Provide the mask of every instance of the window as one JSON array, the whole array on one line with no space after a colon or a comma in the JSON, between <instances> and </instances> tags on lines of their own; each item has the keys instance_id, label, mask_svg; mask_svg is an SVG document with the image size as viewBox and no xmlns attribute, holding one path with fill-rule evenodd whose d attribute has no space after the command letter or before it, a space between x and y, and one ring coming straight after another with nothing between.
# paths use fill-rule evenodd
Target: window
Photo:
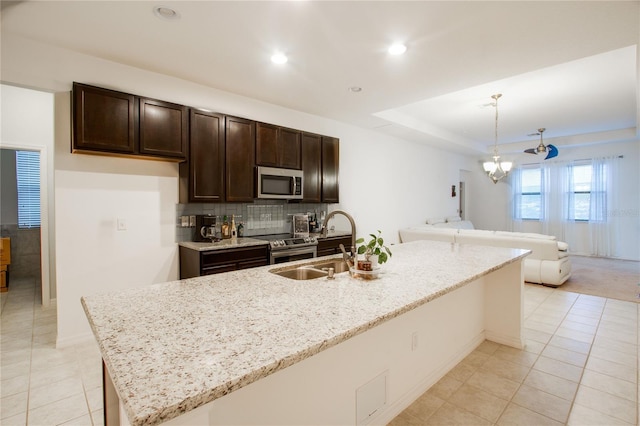
<instances>
[{"instance_id":1,"label":"window","mask_svg":"<svg viewBox=\"0 0 640 426\"><path fill-rule=\"evenodd\" d=\"M18 201L18 228L29 228L40 227L40 153L33 151L16 151L16 170Z\"/></svg>"},{"instance_id":2,"label":"window","mask_svg":"<svg viewBox=\"0 0 640 426\"><path fill-rule=\"evenodd\" d=\"M593 169L592 164L570 165L570 179L568 207L569 220L582 221L600 221L604 220L604 212L606 212L606 191L596 191L592 188L593 176ZM599 188L606 188L606 170L599 175L603 181L598 184Z\"/></svg>"},{"instance_id":3,"label":"window","mask_svg":"<svg viewBox=\"0 0 640 426\"><path fill-rule=\"evenodd\" d=\"M522 219L537 220L541 220L541 206L542 202L541 197L541 169L537 167L535 168L525 168L521 170L521 194L519 207L519 217Z\"/></svg>"}]
</instances>

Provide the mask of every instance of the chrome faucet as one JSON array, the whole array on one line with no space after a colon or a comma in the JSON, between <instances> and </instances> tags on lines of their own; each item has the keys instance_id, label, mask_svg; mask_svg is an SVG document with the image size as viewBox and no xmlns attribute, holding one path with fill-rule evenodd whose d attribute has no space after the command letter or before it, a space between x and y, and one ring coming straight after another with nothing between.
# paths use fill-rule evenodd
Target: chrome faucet
<instances>
[{"instance_id":1,"label":"chrome faucet","mask_svg":"<svg viewBox=\"0 0 640 426\"><path fill-rule=\"evenodd\" d=\"M340 210L334 210L326 215L324 222L323 221L321 236L326 237L327 236L328 226L327 226L330 219L337 214L341 214L345 216L349 220L351 227L352 240L351 243L351 253L353 258L355 259L356 253L356 227L355 222L352 216L344 211Z\"/></svg>"}]
</instances>

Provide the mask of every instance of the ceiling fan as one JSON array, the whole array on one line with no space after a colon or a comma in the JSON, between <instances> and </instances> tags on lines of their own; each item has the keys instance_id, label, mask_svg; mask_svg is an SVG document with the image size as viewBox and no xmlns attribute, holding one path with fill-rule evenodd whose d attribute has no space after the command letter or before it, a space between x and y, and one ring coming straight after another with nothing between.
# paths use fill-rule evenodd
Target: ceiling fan
<instances>
[{"instance_id":1,"label":"ceiling fan","mask_svg":"<svg viewBox=\"0 0 640 426\"><path fill-rule=\"evenodd\" d=\"M539 153L543 153L548 152L544 160L553 158L557 156L559 152L555 146L551 144L545 145L543 142L543 132L547 129L543 128L539 128L538 132L527 135L530 136L540 135L540 144L535 148L527 149L523 151L526 153L533 154L537 155Z\"/></svg>"}]
</instances>

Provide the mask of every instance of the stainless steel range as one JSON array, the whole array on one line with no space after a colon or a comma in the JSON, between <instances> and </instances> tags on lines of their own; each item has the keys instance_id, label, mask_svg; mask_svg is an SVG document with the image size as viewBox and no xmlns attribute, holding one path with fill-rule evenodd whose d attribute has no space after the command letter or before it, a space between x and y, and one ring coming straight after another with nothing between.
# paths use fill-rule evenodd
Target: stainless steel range
<instances>
[{"instance_id":1,"label":"stainless steel range","mask_svg":"<svg viewBox=\"0 0 640 426\"><path fill-rule=\"evenodd\" d=\"M270 264L275 264L304 259L313 258L317 257L317 241L316 237L309 236L293 237L289 234L275 234L273 235L252 236L255 238L269 241L270 251Z\"/></svg>"}]
</instances>

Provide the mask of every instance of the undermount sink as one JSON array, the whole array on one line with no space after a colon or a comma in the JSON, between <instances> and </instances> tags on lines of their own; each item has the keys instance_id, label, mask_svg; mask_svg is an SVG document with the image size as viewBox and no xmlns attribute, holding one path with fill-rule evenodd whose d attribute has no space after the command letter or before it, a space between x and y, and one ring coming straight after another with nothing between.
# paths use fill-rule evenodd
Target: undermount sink
<instances>
[{"instance_id":1,"label":"undermount sink","mask_svg":"<svg viewBox=\"0 0 640 426\"><path fill-rule=\"evenodd\" d=\"M288 278L296 280L306 280L329 276L328 275L328 272L312 268L306 267L297 267L294 269L289 269L275 272L271 271L272 273Z\"/></svg>"},{"instance_id":2,"label":"undermount sink","mask_svg":"<svg viewBox=\"0 0 640 426\"><path fill-rule=\"evenodd\" d=\"M349 271L349 266L345 261L340 259L335 259L337 260L328 261L317 264L312 264L313 267L318 269L329 268L333 268L335 273L339 273Z\"/></svg>"},{"instance_id":3,"label":"undermount sink","mask_svg":"<svg viewBox=\"0 0 640 426\"><path fill-rule=\"evenodd\" d=\"M295 280L307 280L329 276L328 269L333 268L335 273L345 272L349 270L348 264L342 259L337 259L333 260L317 263L311 263L293 266L292 267L268 271L277 275Z\"/></svg>"}]
</instances>

